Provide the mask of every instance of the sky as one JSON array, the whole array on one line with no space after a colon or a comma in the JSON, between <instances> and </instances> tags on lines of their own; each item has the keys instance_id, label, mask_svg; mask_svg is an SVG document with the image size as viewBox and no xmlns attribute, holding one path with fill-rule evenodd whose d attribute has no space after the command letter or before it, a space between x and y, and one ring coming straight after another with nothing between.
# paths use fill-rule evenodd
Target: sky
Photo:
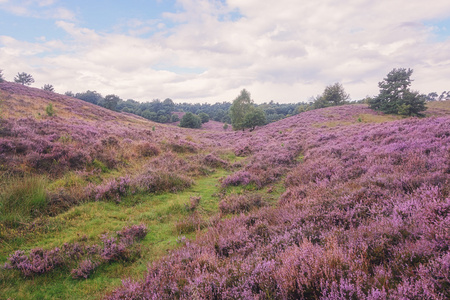
<instances>
[{"instance_id":1,"label":"sky","mask_svg":"<svg viewBox=\"0 0 450 300\"><path fill-rule=\"evenodd\" d=\"M125 100L147 101L170 98L176 102L201 103L229 102L236 98L242 89L247 89L256 103L272 101L286 103L307 101L323 92L326 86L339 82L354 100L379 94L378 84L393 68L410 68L414 70L412 89L424 93L450 91L450 0L320 0L312 1L290 0L56 0L0 0L0 66L6 80L11 81L20 71L32 74L36 82L31 86L39 88L50 83L58 93L94 90L104 95L115 94Z\"/></svg>"}]
</instances>

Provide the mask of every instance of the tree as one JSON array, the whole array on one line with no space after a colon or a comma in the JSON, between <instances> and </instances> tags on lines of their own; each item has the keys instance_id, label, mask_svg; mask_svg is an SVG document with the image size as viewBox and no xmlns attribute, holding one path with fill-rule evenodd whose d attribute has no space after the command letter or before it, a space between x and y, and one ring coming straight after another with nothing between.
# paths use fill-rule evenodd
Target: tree
<instances>
[{"instance_id":1,"label":"tree","mask_svg":"<svg viewBox=\"0 0 450 300\"><path fill-rule=\"evenodd\" d=\"M33 76L24 72L21 73L18 73L16 77L14 79L15 82L24 85L30 85L35 82Z\"/></svg>"},{"instance_id":2,"label":"tree","mask_svg":"<svg viewBox=\"0 0 450 300\"><path fill-rule=\"evenodd\" d=\"M317 97L316 98L314 102L314 108L321 108L346 104L348 100L350 97L350 95L346 93L341 83L336 83L333 85L327 86L324 91L323 94Z\"/></svg>"},{"instance_id":3,"label":"tree","mask_svg":"<svg viewBox=\"0 0 450 300\"><path fill-rule=\"evenodd\" d=\"M202 124L205 123L207 123L209 120L210 119L208 114L207 114L203 112L202 112L197 115L200 117Z\"/></svg>"},{"instance_id":4,"label":"tree","mask_svg":"<svg viewBox=\"0 0 450 300\"><path fill-rule=\"evenodd\" d=\"M379 95L369 100L369 104L370 108L390 114L398 114L408 116L424 116L420 113L426 110L425 101L426 97L415 91L410 91L409 87L412 81L410 78L413 72L413 69L400 68L398 69L394 68L378 85L380 89Z\"/></svg>"},{"instance_id":5,"label":"tree","mask_svg":"<svg viewBox=\"0 0 450 300\"><path fill-rule=\"evenodd\" d=\"M170 122L171 121L172 123L180 121L180 119L178 115L174 114L171 116Z\"/></svg>"},{"instance_id":6,"label":"tree","mask_svg":"<svg viewBox=\"0 0 450 300\"><path fill-rule=\"evenodd\" d=\"M0 83L5 81L4 77L3 76L3 71L4 70L0 69Z\"/></svg>"},{"instance_id":7,"label":"tree","mask_svg":"<svg viewBox=\"0 0 450 300\"><path fill-rule=\"evenodd\" d=\"M95 91L91 91L89 90L83 93L77 93L75 96L75 98L94 104L99 105L103 100L103 96Z\"/></svg>"},{"instance_id":8,"label":"tree","mask_svg":"<svg viewBox=\"0 0 450 300\"><path fill-rule=\"evenodd\" d=\"M105 97L103 101L103 106L108 109L113 110L115 110L117 106L117 105L121 99L116 95L111 94L106 96Z\"/></svg>"},{"instance_id":9,"label":"tree","mask_svg":"<svg viewBox=\"0 0 450 300\"><path fill-rule=\"evenodd\" d=\"M45 84L42 88L43 90L51 92L54 92L54 88L53 85L49 84Z\"/></svg>"},{"instance_id":10,"label":"tree","mask_svg":"<svg viewBox=\"0 0 450 300\"><path fill-rule=\"evenodd\" d=\"M266 116L263 110L259 108L252 108L251 111L246 114L244 118L244 127L246 128L250 128L251 131L255 129L256 126L261 126L266 124Z\"/></svg>"},{"instance_id":11,"label":"tree","mask_svg":"<svg viewBox=\"0 0 450 300\"><path fill-rule=\"evenodd\" d=\"M240 94L233 102L230 108L231 123L233 130L237 130L244 129L244 119L246 114L250 112L253 107L253 102L250 97L250 93L244 89L243 89Z\"/></svg>"},{"instance_id":12,"label":"tree","mask_svg":"<svg viewBox=\"0 0 450 300\"><path fill-rule=\"evenodd\" d=\"M180 127L191 128L201 128L202 123L200 117L190 112L187 112L182 118L179 125Z\"/></svg>"}]
</instances>

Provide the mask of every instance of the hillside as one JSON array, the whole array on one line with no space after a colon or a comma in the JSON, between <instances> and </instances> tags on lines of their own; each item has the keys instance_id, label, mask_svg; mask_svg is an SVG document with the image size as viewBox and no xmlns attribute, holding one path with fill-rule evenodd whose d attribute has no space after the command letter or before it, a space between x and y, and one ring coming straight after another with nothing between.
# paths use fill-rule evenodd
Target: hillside
<instances>
[{"instance_id":1,"label":"hillside","mask_svg":"<svg viewBox=\"0 0 450 300\"><path fill-rule=\"evenodd\" d=\"M376 113L362 105L348 105L310 111L249 131L223 131L216 123L199 131L157 124L129 114L112 112L76 99L10 83L1 83L0 163L1 167L0 264L6 263L0 274L0 299L12 298L125 299L388 299L448 299L450 283L450 218L450 115L447 103L435 103L425 119L401 119ZM57 116L47 116L45 110L50 102Z\"/></svg>"}]
</instances>

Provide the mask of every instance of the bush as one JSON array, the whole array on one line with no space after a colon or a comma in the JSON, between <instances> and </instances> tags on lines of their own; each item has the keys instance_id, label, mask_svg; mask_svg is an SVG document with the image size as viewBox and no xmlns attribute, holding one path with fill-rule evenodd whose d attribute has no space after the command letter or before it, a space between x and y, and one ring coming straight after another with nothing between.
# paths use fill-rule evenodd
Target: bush
<instances>
[{"instance_id":1,"label":"bush","mask_svg":"<svg viewBox=\"0 0 450 300\"><path fill-rule=\"evenodd\" d=\"M201 128L202 122L202 121L199 116L192 114L194 113L188 112L182 117L179 127L190 128Z\"/></svg>"},{"instance_id":2,"label":"bush","mask_svg":"<svg viewBox=\"0 0 450 300\"><path fill-rule=\"evenodd\" d=\"M200 117L202 125L204 123L207 123L208 122L210 118L208 114L201 112L203 113L198 114L198 117Z\"/></svg>"},{"instance_id":3,"label":"bush","mask_svg":"<svg viewBox=\"0 0 450 300\"><path fill-rule=\"evenodd\" d=\"M28 277L47 273L58 267L68 267L77 263L77 267L71 270L71 274L74 279L87 279L97 266L103 263L120 260L128 260L132 259L139 254L139 250L135 246L136 243L144 238L147 233L147 229L145 225L133 225L129 227L125 227L121 230L116 232L117 238L109 234L104 235L101 237L103 248L96 244L92 245L88 245L76 243L66 243L60 248L56 247L50 250L44 250L40 248L33 248L27 256L23 250L18 250L8 257L8 261L4 266L5 269L14 269L20 271L23 275Z\"/></svg>"},{"instance_id":4,"label":"bush","mask_svg":"<svg viewBox=\"0 0 450 300\"><path fill-rule=\"evenodd\" d=\"M222 200L221 200L219 204L219 208L221 212L227 214L229 213L234 214L243 212L247 212L254 208L264 207L267 203L263 199L261 195L253 194L255 195L239 195L234 194L227 196Z\"/></svg>"},{"instance_id":5,"label":"bush","mask_svg":"<svg viewBox=\"0 0 450 300\"><path fill-rule=\"evenodd\" d=\"M139 144L138 143L137 150L138 152L141 156L146 157L150 157L157 156L160 154L160 150L158 146L154 144L148 142L144 142Z\"/></svg>"}]
</instances>

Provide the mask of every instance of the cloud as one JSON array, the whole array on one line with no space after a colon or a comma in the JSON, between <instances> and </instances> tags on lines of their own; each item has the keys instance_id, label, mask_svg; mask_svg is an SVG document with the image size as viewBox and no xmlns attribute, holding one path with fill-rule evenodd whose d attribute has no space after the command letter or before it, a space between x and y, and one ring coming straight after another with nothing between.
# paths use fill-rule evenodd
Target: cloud
<instances>
[{"instance_id":1,"label":"cloud","mask_svg":"<svg viewBox=\"0 0 450 300\"><path fill-rule=\"evenodd\" d=\"M378 93L377 83L394 67L407 67L415 69L413 88L426 92L448 90L446 81L450 74L450 38L435 40L432 25L427 25L430 20L450 17L450 2L438 0L431 4L421 1L392 0L388 1L351 0L341 1L330 0L301 2L295 0L257 1L178 0L175 11L164 13L159 20L131 20L118 26L125 29L120 33L106 34L70 21L56 21L56 25L67 33L68 40L46 40L27 45L8 36L0 39L0 55L3 70L27 67L36 69L36 82L51 83L61 92L68 90L81 91L92 89L105 94L112 93L142 101L169 97L177 101L232 101L242 88L248 88L256 102L275 100L281 102L303 101L322 92L325 86L341 81L354 100ZM41 1L50 8L58 4L53 1Z\"/></svg>"},{"instance_id":2,"label":"cloud","mask_svg":"<svg viewBox=\"0 0 450 300\"><path fill-rule=\"evenodd\" d=\"M15 15L25 17L30 17L42 19L76 20L75 13L68 9L64 7L59 5L57 0L15 0L17 1L0 0L0 9L4 10Z\"/></svg>"}]
</instances>

